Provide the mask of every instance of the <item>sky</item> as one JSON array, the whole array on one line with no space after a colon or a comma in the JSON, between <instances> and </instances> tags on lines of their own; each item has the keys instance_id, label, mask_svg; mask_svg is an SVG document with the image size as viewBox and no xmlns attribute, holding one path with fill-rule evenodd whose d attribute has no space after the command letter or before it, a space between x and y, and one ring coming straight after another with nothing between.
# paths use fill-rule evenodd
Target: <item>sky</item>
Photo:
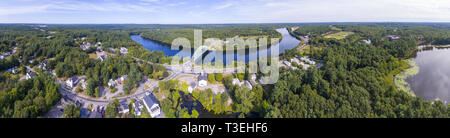
<instances>
[{"instance_id":1,"label":"sky","mask_svg":"<svg viewBox=\"0 0 450 138\"><path fill-rule=\"evenodd\" d=\"M0 0L0 23L26 23L99 24L108 24L112 23L123 24L131 23L138 24L206 24L229 23L298 23L321 22L450 22L450 0Z\"/></svg>"}]
</instances>

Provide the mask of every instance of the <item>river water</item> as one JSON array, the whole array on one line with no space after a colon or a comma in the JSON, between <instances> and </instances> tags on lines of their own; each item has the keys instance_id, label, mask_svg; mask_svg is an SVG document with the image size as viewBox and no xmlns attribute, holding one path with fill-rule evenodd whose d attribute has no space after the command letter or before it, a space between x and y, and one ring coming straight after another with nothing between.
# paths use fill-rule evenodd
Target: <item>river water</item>
<instances>
[{"instance_id":1,"label":"river water","mask_svg":"<svg viewBox=\"0 0 450 138\"><path fill-rule=\"evenodd\" d=\"M419 68L419 72L415 75L407 78L406 80L410 85L415 94L420 96L425 100L433 101L438 98L446 104L450 99L450 48L430 48L432 49L418 51L416 56L413 60Z\"/></svg>"},{"instance_id":2,"label":"river water","mask_svg":"<svg viewBox=\"0 0 450 138\"><path fill-rule=\"evenodd\" d=\"M176 55L183 58L183 57L190 56L194 53L193 52L189 53L179 50L172 50L170 46L164 45L155 41L147 39L144 38L139 35L130 35L131 39L140 44L145 48L150 51L161 51L165 53L165 55L170 56L174 56ZM280 33L282 36L282 38L279 44L279 53L283 53L288 49L292 49L296 47L300 42L301 41L296 38L292 36L291 36L286 28L280 28L275 30ZM266 49L259 49L260 52L249 52L247 51L245 54L245 59L244 60L236 58L239 56L244 56L244 55L239 55L239 54L235 52L235 54L230 57L234 57L234 59L230 59L224 58L227 56L225 52L223 55L223 62L227 64L233 63L231 61L247 62L256 60L258 58L248 58L253 56L258 57L260 53L269 53L269 57L270 55L270 48ZM215 51L208 51L211 53L208 55L215 55ZM214 61L215 59L211 60Z\"/></svg>"}]
</instances>

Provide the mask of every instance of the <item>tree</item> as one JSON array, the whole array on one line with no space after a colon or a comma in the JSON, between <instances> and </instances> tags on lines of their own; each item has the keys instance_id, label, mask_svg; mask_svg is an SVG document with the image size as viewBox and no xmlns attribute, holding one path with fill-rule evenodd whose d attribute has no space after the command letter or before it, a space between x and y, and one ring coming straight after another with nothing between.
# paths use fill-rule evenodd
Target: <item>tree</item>
<instances>
[{"instance_id":1,"label":"tree","mask_svg":"<svg viewBox=\"0 0 450 138\"><path fill-rule=\"evenodd\" d=\"M98 86L97 88L96 86L95 91L95 97L100 97L101 93Z\"/></svg>"},{"instance_id":2,"label":"tree","mask_svg":"<svg viewBox=\"0 0 450 138\"><path fill-rule=\"evenodd\" d=\"M68 104L70 105L67 105L64 111L64 116L62 117L67 118L79 118L80 116L80 110L77 106L73 104Z\"/></svg>"},{"instance_id":3,"label":"tree","mask_svg":"<svg viewBox=\"0 0 450 138\"><path fill-rule=\"evenodd\" d=\"M208 81L211 82L215 82L215 79L214 74L208 74Z\"/></svg>"},{"instance_id":4,"label":"tree","mask_svg":"<svg viewBox=\"0 0 450 138\"><path fill-rule=\"evenodd\" d=\"M221 82L222 82L223 78L223 74L221 73L217 73L215 76L216 81Z\"/></svg>"},{"instance_id":5,"label":"tree","mask_svg":"<svg viewBox=\"0 0 450 138\"><path fill-rule=\"evenodd\" d=\"M163 77L166 78L169 76L169 72L168 71L164 71L163 73Z\"/></svg>"},{"instance_id":6,"label":"tree","mask_svg":"<svg viewBox=\"0 0 450 138\"><path fill-rule=\"evenodd\" d=\"M118 104L119 104L117 99L115 99L114 102L109 103L106 108L105 111L105 118L114 118L118 116L119 115L118 110Z\"/></svg>"}]
</instances>

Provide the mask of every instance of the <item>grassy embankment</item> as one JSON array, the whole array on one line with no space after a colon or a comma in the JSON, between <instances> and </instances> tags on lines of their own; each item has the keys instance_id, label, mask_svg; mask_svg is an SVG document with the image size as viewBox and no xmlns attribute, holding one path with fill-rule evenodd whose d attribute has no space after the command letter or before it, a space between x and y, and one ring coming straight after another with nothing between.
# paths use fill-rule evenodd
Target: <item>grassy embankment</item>
<instances>
[{"instance_id":1,"label":"grassy embankment","mask_svg":"<svg viewBox=\"0 0 450 138\"><path fill-rule=\"evenodd\" d=\"M394 87L399 91L403 91L409 93L409 94L414 96L414 92L411 90L410 86L406 81L406 80L408 77L416 75L419 71L419 67L415 64L415 62L410 59L408 60L404 60L400 61L400 67L399 67L392 71L386 76L385 80L388 84L389 86Z\"/></svg>"}]
</instances>

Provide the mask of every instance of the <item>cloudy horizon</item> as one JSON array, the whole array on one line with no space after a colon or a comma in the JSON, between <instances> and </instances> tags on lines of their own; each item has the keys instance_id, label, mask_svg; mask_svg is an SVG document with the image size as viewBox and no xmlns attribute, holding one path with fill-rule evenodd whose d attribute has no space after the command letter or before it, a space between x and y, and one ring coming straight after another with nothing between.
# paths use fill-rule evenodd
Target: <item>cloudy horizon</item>
<instances>
[{"instance_id":1,"label":"cloudy horizon","mask_svg":"<svg viewBox=\"0 0 450 138\"><path fill-rule=\"evenodd\" d=\"M46 0L18 0L12 1L0 0L0 23L59 23L68 24L72 23L79 24L124 24L128 23L139 24L200 24L233 23L297 23L320 22L450 22L450 1L442 0L398 0L394 1L386 0L357 1L351 0L253 0L194 0L190 1L176 0L62 0L58 1Z\"/></svg>"}]
</instances>

